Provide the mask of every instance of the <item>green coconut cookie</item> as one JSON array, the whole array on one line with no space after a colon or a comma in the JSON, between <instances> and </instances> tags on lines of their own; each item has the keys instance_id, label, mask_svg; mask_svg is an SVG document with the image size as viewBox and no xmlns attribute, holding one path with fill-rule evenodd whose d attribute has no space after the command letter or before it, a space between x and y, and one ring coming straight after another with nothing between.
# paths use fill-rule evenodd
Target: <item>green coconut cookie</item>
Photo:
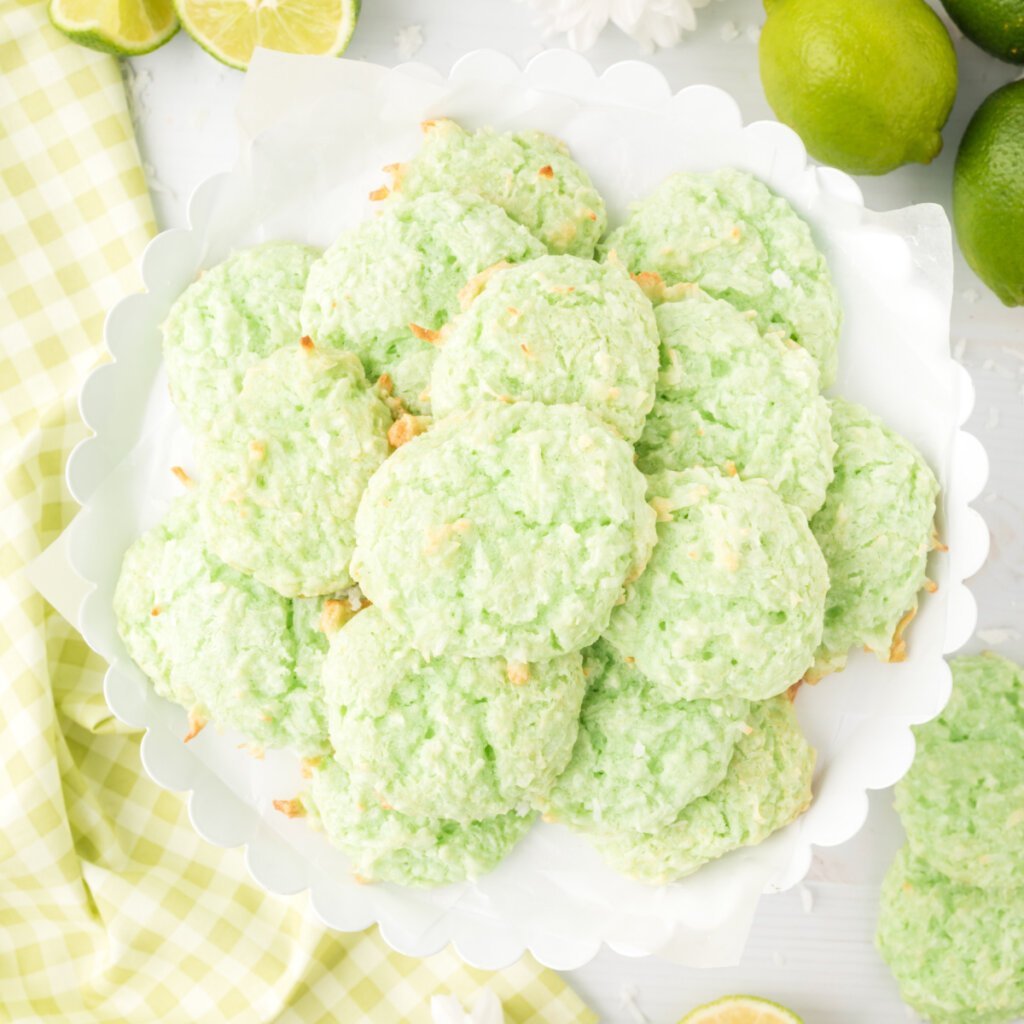
<instances>
[{"instance_id":1,"label":"green coconut cookie","mask_svg":"<svg viewBox=\"0 0 1024 1024\"><path fill-rule=\"evenodd\" d=\"M666 469L682 470L697 465L768 481L783 499L810 516L821 507L833 474L829 403L819 394L817 365L805 350L775 331L763 335L750 318L725 301L716 300L694 287L675 301L661 303L656 312L661 341L661 365L655 401L637 448L640 469L649 474Z\"/></svg>"},{"instance_id":2,"label":"green coconut cookie","mask_svg":"<svg viewBox=\"0 0 1024 1024\"><path fill-rule=\"evenodd\" d=\"M191 709L194 728L209 718L222 725L234 728L256 743L272 747L288 747L313 755L326 748L326 725L318 675L305 675L317 671L327 646L326 639L308 627L317 610L303 607L296 616L295 603L223 563L208 551L201 536L194 493L175 501L164 521L140 537L126 552L114 597L114 609L120 634L130 655L153 682L158 694ZM297 630L296 617L304 623Z\"/></svg>"},{"instance_id":3,"label":"green coconut cookie","mask_svg":"<svg viewBox=\"0 0 1024 1024\"><path fill-rule=\"evenodd\" d=\"M903 999L918 1013L935 1024L1000 1024L1024 1015L1024 889L996 892L957 884L932 871L904 847L891 866L882 885L877 945L899 984Z\"/></svg>"},{"instance_id":4,"label":"green coconut cookie","mask_svg":"<svg viewBox=\"0 0 1024 1024\"><path fill-rule=\"evenodd\" d=\"M722 781L745 726L749 703L735 698L718 701L665 701L637 670L623 661L608 644L600 642L586 653L588 687L572 759L548 797L538 802L546 817L585 831L605 834L632 830L651 831L673 822L685 806L708 793Z\"/></svg>"},{"instance_id":5,"label":"green coconut cookie","mask_svg":"<svg viewBox=\"0 0 1024 1024\"><path fill-rule=\"evenodd\" d=\"M487 128L470 133L448 118L424 122L425 139L416 157L396 169L394 189L400 198L413 198L436 191L473 193L503 208L508 215L535 235L553 253L591 257L607 223L604 202L593 186L587 173L572 159L564 142L539 131L499 133Z\"/></svg>"},{"instance_id":6,"label":"green coconut cookie","mask_svg":"<svg viewBox=\"0 0 1024 1024\"><path fill-rule=\"evenodd\" d=\"M330 732L337 759L359 787L373 792L380 802L415 817L473 821L528 807L532 801L546 794L571 757L585 684L578 652L527 666L511 665L498 658L469 659L450 655L427 660L408 645L375 608L369 608L336 633L322 674Z\"/></svg>"},{"instance_id":7,"label":"green coconut cookie","mask_svg":"<svg viewBox=\"0 0 1024 1024\"><path fill-rule=\"evenodd\" d=\"M1024 884L1024 757L1019 746L1008 747L993 739L967 739L951 744L926 744L918 737L918 749L912 769L895 788L895 806L902 819L911 851L938 872L962 884L986 888L1008 888Z\"/></svg>"},{"instance_id":8,"label":"green coconut cookie","mask_svg":"<svg viewBox=\"0 0 1024 1024\"><path fill-rule=\"evenodd\" d=\"M1010 888L1024 883L1024 693L1020 667L995 655L959 658L952 662L955 692L940 718L916 728L917 752L913 766L895 788L895 805L902 818L912 852L936 871L961 884L985 888Z\"/></svg>"},{"instance_id":9,"label":"green coconut cookie","mask_svg":"<svg viewBox=\"0 0 1024 1024\"><path fill-rule=\"evenodd\" d=\"M724 780L707 795L688 804L673 823L648 833L624 832L614 836L594 836L592 841L603 858L615 869L646 883L662 884L689 875L704 864L738 848L757 844L798 817L810 805L814 754L801 733L791 702L784 696L750 705L748 734L740 738Z\"/></svg>"},{"instance_id":10,"label":"green coconut cookie","mask_svg":"<svg viewBox=\"0 0 1024 1024\"><path fill-rule=\"evenodd\" d=\"M916 729L919 747L951 743L973 738L993 740L1004 745L1008 751L1024 749L1024 668L1011 661L992 652L985 652L980 655L956 657L950 661L953 678L953 689L947 705L938 717Z\"/></svg>"},{"instance_id":11,"label":"green coconut cookie","mask_svg":"<svg viewBox=\"0 0 1024 1024\"><path fill-rule=\"evenodd\" d=\"M331 594L352 585L348 565L354 549L354 516L367 482L391 451L386 434L393 418L376 391L368 385L358 358L350 353L326 352L298 344L279 350L248 372L241 395L221 411L198 450L200 472L199 505L208 545L224 561L287 596Z\"/></svg>"},{"instance_id":12,"label":"green coconut cookie","mask_svg":"<svg viewBox=\"0 0 1024 1024\"><path fill-rule=\"evenodd\" d=\"M355 872L364 880L393 882L402 885L423 887L440 886L478 877L497 866L531 827L535 814L510 812L493 818L467 823L442 819L416 818L380 806L369 793L358 788L339 764L330 759L313 773L309 810L318 818L329 838L352 859Z\"/></svg>"},{"instance_id":13,"label":"green coconut cookie","mask_svg":"<svg viewBox=\"0 0 1024 1024\"><path fill-rule=\"evenodd\" d=\"M787 504L762 480L745 481L698 467L684 472L666 471L650 478L648 492L658 516L657 543L645 573L627 587L625 603L615 608L605 635L623 657L633 658L637 669L654 682L666 700L735 696L758 700L778 694L799 680L812 661L821 636L823 610L828 580L825 562L801 511Z\"/></svg>"},{"instance_id":14,"label":"green coconut cookie","mask_svg":"<svg viewBox=\"0 0 1024 1024\"><path fill-rule=\"evenodd\" d=\"M865 645L885 661L901 661L905 656L904 628L917 611L919 591L926 585L927 555L934 545L934 521L939 487L933 473L915 448L862 407L842 399L832 401L832 435L838 447L834 459L835 476L823 506L810 523L828 564L830 581L822 643L807 679L814 680L845 666L850 647Z\"/></svg>"},{"instance_id":15,"label":"green coconut cookie","mask_svg":"<svg viewBox=\"0 0 1024 1024\"><path fill-rule=\"evenodd\" d=\"M511 662L530 662L554 657L590 645L603 630L625 583L641 574L655 540L654 513L645 500L645 479L634 466L632 448L581 406L551 406L524 402L486 404L452 415L399 449L371 479L356 518L357 547L350 570L367 596L419 651L431 658L444 652L471 657L501 657Z\"/></svg>"},{"instance_id":16,"label":"green coconut cookie","mask_svg":"<svg viewBox=\"0 0 1024 1024\"><path fill-rule=\"evenodd\" d=\"M435 417L485 401L529 400L552 404L581 404L599 415L629 441L637 441L652 403L658 362L658 334L650 302L620 266L599 264L571 256L549 256L495 273L446 335L431 376L431 396Z\"/></svg>"},{"instance_id":17,"label":"green coconut cookie","mask_svg":"<svg viewBox=\"0 0 1024 1024\"><path fill-rule=\"evenodd\" d=\"M287 242L271 242L238 252L205 272L176 299L163 326L163 349L171 395L187 428L202 434L215 414L240 391L247 368L282 346L296 344L302 333L299 316L307 275L319 252L314 248Z\"/></svg>"},{"instance_id":18,"label":"green coconut cookie","mask_svg":"<svg viewBox=\"0 0 1024 1024\"><path fill-rule=\"evenodd\" d=\"M359 356L371 381L386 373L406 408L417 413L429 411L429 379L440 331L459 310L459 293L472 277L500 262L517 263L545 254L544 247L524 228L513 222L501 209L474 196L434 193L386 209L383 213L342 234L311 268L301 311L302 330L319 345L346 349Z\"/></svg>"},{"instance_id":19,"label":"green coconut cookie","mask_svg":"<svg viewBox=\"0 0 1024 1024\"><path fill-rule=\"evenodd\" d=\"M672 175L644 199L633 204L627 222L608 236L601 249L606 254L613 252L634 272L658 276L651 283L669 286L693 282L713 296L728 301L742 311L754 310L757 325L763 333L780 330L807 349L819 364L822 388L835 382L841 310L825 259L816 246L809 228L789 204L748 173L728 168L709 173L679 173Z\"/></svg>"}]
</instances>

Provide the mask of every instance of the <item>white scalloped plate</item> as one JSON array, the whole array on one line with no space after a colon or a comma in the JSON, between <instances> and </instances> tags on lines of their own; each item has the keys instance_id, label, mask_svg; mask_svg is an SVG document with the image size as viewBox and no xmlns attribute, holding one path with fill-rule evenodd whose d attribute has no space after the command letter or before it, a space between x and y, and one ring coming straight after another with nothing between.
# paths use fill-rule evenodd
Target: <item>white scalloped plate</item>
<instances>
[{"instance_id":1,"label":"white scalloped plate","mask_svg":"<svg viewBox=\"0 0 1024 1024\"><path fill-rule=\"evenodd\" d=\"M237 169L201 184L189 205L189 229L163 232L141 257L145 293L126 297L108 315L105 338L114 360L93 372L83 386L80 411L95 435L77 446L68 464L68 484L81 506L68 546L74 570L95 587L82 606L80 626L88 643L110 661L105 695L118 718L146 730L141 754L148 774L167 789L190 790L190 816L199 833L217 845L245 845L251 875L271 892L309 891L318 916L340 930L359 930L376 922L397 951L423 956L451 942L469 963L498 968L530 950L541 962L562 969L582 965L604 944L631 956L656 952L694 965L735 961L760 890L779 891L805 876L813 847L840 844L858 831L867 813L867 790L891 785L913 758L910 724L932 718L947 700L950 682L944 659L972 634L977 613L964 582L984 561L989 537L980 516L967 506L983 487L988 467L981 444L961 430L974 397L969 377L950 359L948 337L952 282L950 228L939 207L923 206L881 215L865 210L857 185L840 172L810 166L798 136L776 122L744 124L734 100L720 90L700 85L673 95L659 72L639 61L615 65L598 78L586 60L565 51L547 51L523 69L493 51L469 54L446 78L418 64L390 70L367 64L259 54L249 75L242 104L243 158ZM121 555L133 538L159 516L173 490L167 466L190 460L190 444L165 398L158 328L171 302L198 272L234 248L278 235L327 244L342 226L367 215L366 190L380 182L379 167L415 149L419 119L444 112L474 125L547 127L565 137L607 198L613 221L622 216L627 199L644 193L671 170L733 165L755 172L802 211L830 260L846 312L838 390L866 404L922 447L944 484L939 525L951 551L934 556L929 572L941 589L926 599L910 633L910 659L894 667L857 654L845 672L799 695L800 718L820 753L815 802L803 819L755 850L739 851L675 886L650 890L607 872L581 839L553 826L538 827L499 870L478 882L426 893L352 883L344 857L301 823L286 820L269 808L272 797L292 795L301 784L293 757L275 753L258 762L233 749L238 738L208 730L185 747L182 711L157 698L117 639L110 601Z\"/></svg>"}]
</instances>

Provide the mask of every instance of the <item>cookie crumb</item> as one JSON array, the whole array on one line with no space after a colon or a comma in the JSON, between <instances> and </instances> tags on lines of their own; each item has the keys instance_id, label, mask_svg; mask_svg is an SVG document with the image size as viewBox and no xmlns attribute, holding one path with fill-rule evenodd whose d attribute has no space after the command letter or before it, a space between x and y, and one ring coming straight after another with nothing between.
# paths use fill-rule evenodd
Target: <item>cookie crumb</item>
<instances>
[{"instance_id":1,"label":"cookie crumb","mask_svg":"<svg viewBox=\"0 0 1024 1024\"><path fill-rule=\"evenodd\" d=\"M392 424L387 433L387 438L390 445L396 449L407 443L427 430L430 422L428 417L414 415L406 413Z\"/></svg>"},{"instance_id":2,"label":"cookie crumb","mask_svg":"<svg viewBox=\"0 0 1024 1024\"><path fill-rule=\"evenodd\" d=\"M293 798L291 799L276 799L272 801L273 808L280 813L284 814L287 818L296 818L306 816L306 810L300 798Z\"/></svg>"}]
</instances>

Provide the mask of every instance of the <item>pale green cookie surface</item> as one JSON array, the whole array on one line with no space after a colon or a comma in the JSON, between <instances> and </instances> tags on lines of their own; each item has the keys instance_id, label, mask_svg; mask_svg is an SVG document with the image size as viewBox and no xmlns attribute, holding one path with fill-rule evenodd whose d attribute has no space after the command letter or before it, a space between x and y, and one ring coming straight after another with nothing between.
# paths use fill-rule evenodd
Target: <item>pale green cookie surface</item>
<instances>
[{"instance_id":1,"label":"pale green cookie surface","mask_svg":"<svg viewBox=\"0 0 1024 1024\"><path fill-rule=\"evenodd\" d=\"M1004 744L1008 750L1024 748L1024 668L1006 658L989 651L978 655L957 657L950 661L953 678L953 687L949 702L937 718L915 729L920 746L933 746L973 738L990 739Z\"/></svg>"},{"instance_id":2,"label":"pale green cookie surface","mask_svg":"<svg viewBox=\"0 0 1024 1024\"><path fill-rule=\"evenodd\" d=\"M447 118L425 123L426 134L419 153L398 169L396 188L399 198L410 198L437 191L474 193L503 208L511 218L531 231L554 254L568 253L590 259L607 223L605 205L583 168L572 159L567 146L562 141L538 131L499 133L487 128L472 133Z\"/></svg>"},{"instance_id":3,"label":"pale green cookie surface","mask_svg":"<svg viewBox=\"0 0 1024 1024\"><path fill-rule=\"evenodd\" d=\"M952 663L954 686L952 699L938 719L916 728L917 752L911 769L895 788L895 806L902 819L913 854L955 882L983 888L1009 888L1021 885L1024 878L1024 707L1024 684L1019 666L995 655L957 658Z\"/></svg>"},{"instance_id":4,"label":"pale green cookie surface","mask_svg":"<svg viewBox=\"0 0 1024 1024\"><path fill-rule=\"evenodd\" d=\"M683 470L695 465L768 481L785 501L800 508L808 517L820 508L833 473L829 404L819 393L818 368L807 352L775 331L762 335L755 322L725 301L716 300L694 287L677 300L660 304L655 312L661 339L661 362L656 398L637 447L639 467L648 475L665 469Z\"/></svg>"},{"instance_id":5,"label":"pale green cookie surface","mask_svg":"<svg viewBox=\"0 0 1024 1024\"><path fill-rule=\"evenodd\" d=\"M791 702L784 696L751 705L747 721L751 732L740 738L724 780L707 795L689 804L672 824L649 833L624 833L614 836L594 836L592 842L611 867L644 882L660 884L689 875L702 865L740 847L758 844L800 815L811 804L811 784L815 755L802 735Z\"/></svg>"},{"instance_id":6,"label":"pale green cookie surface","mask_svg":"<svg viewBox=\"0 0 1024 1024\"><path fill-rule=\"evenodd\" d=\"M527 402L483 405L451 415L395 452L371 479L356 518L357 544L351 571L367 596L421 653L432 656L445 652L472 657L499 656L516 663L542 660L586 647L602 632L626 581L641 573L655 540L654 513L645 500L645 480L633 464L633 449L592 414L578 406L550 406Z\"/></svg>"},{"instance_id":7,"label":"pale green cookie surface","mask_svg":"<svg viewBox=\"0 0 1024 1024\"><path fill-rule=\"evenodd\" d=\"M738 739L742 736L749 704L741 699L666 702L632 666L624 662L609 645L600 641L584 655L589 682L572 759L547 798L538 802L547 817L580 830L602 834L631 830L650 831L673 822L686 805L708 793L724 779Z\"/></svg>"},{"instance_id":8,"label":"pale green cookie surface","mask_svg":"<svg viewBox=\"0 0 1024 1024\"><path fill-rule=\"evenodd\" d=\"M903 822L911 850L935 870L959 883L985 888L1004 889L1024 884L1024 755L1019 747L1009 747L990 739L967 739L951 744L923 744L919 736L917 753L911 770L895 787L895 807Z\"/></svg>"},{"instance_id":9,"label":"pale green cookie surface","mask_svg":"<svg viewBox=\"0 0 1024 1024\"><path fill-rule=\"evenodd\" d=\"M904 848L898 853L882 885L877 945L899 984L903 1000L934 1024L1003 1024L1024 1014L1024 889L994 892L955 883L933 872Z\"/></svg>"},{"instance_id":10,"label":"pale green cookie surface","mask_svg":"<svg viewBox=\"0 0 1024 1024\"><path fill-rule=\"evenodd\" d=\"M368 480L390 453L387 432L393 417L377 392L368 385L358 358L350 353L318 350L298 344L277 351L247 373L242 392L214 421L198 452L200 471L199 502L207 542L219 558L287 596L332 594L352 584L348 566L354 547L356 510Z\"/></svg>"},{"instance_id":11,"label":"pale green cookie surface","mask_svg":"<svg viewBox=\"0 0 1024 1024\"><path fill-rule=\"evenodd\" d=\"M655 273L669 286L685 282L694 283L713 296L730 302L742 311L753 310L761 331L781 330L809 351L819 365L822 388L835 382L841 311L825 258L816 247L809 228L789 204L752 175L728 168L710 173L677 173L668 178L645 198L633 204L627 221L601 244L602 253L614 252L635 273Z\"/></svg>"},{"instance_id":12,"label":"pale green cookie surface","mask_svg":"<svg viewBox=\"0 0 1024 1024\"><path fill-rule=\"evenodd\" d=\"M632 443L638 438L653 400L658 361L658 336L651 303L621 267L568 256L549 256L494 273L482 291L446 333L431 375L431 395L435 417L485 401L522 399L551 404L580 404L592 410Z\"/></svg>"},{"instance_id":13,"label":"pale green cookie surface","mask_svg":"<svg viewBox=\"0 0 1024 1024\"><path fill-rule=\"evenodd\" d=\"M374 793L379 802L411 816L469 821L492 817L516 809L523 811L548 791L571 757L585 684L579 653L510 669L504 659L443 656L428 660L418 653L371 606L335 634L322 676L331 738L337 759L359 787Z\"/></svg>"},{"instance_id":14,"label":"pale green cookie surface","mask_svg":"<svg viewBox=\"0 0 1024 1024\"><path fill-rule=\"evenodd\" d=\"M194 493L175 501L164 521L140 537L126 552L114 597L114 609L120 634L135 663L152 679L157 693L194 710L200 720L210 716L216 723L234 728L256 743L273 747L291 747L302 753L317 753L326 748L326 726L319 678L304 673L316 672L327 648L326 639L308 627L317 610L303 607L298 613L304 624L295 629L295 604L259 582L232 569L210 553L202 539Z\"/></svg>"},{"instance_id":15,"label":"pale green cookie surface","mask_svg":"<svg viewBox=\"0 0 1024 1024\"><path fill-rule=\"evenodd\" d=\"M882 661L902 660L905 646L901 633L918 608L918 593L926 582L926 562L932 547L938 483L916 448L859 405L838 398L832 401L832 433L837 446L834 462L835 477L828 490L825 504L810 523L828 564L830 577L823 638L809 679L815 679L845 666L850 647L863 645L874 651Z\"/></svg>"},{"instance_id":16,"label":"pale green cookie surface","mask_svg":"<svg viewBox=\"0 0 1024 1024\"><path fill-rule=\"evenodd\" d=\"M416 818L380 807L371 794L354 786L348 775L332 758L313 772L310 809L319 819L329 837L352 859L354 870L362 879L422 887L440 886L479 877L496 867L530 829L536 815L511 812L489 819L464 824L444 819Z\"/></svg>"},{"instance_id":17,"label":"pale green cookie surface","mask_svg":"<svg viewBox=\"0 0 1024 1024\"><path fill-rule=\"evenodd\" d=\"M713 470L693 469L684 472L666 471L649 478L648 495L658 514L658 541L645 573L627 588L625 602L615 608L605 636L623 657L634 657L636 668L657 685L666 700L735 696L758 700L780 693L802 677L820 640L827 579L826 565L802 512L783 502L765 482L725 476Z\"/></svg>"},{"instance_id":18,"label":"pale green cookie surface","mask_svg":"<svg viewBox=\"0 0 1024 1024\"><path fill-rule=\"evenodd\" d=\"M438 333L459 310L459 293L471 278L499 262L516 263L545 254L544 247L525 229L512 221L501 209L474 196L431 193L409 202L395 205L341 235L312 267L302 304L301 327L317 344L350 350L360 357L371 382L386 373L392 380L395 393L413 413L429 412L429 381Z\"/></svg>"},{"instance_id":19,"label":"pale green cookie surface","mask_svg":"<svg viewBox=\"0 0 1024 1024\"><path fill-rule=\"evenodd\" d=\"M174 303L163 326L163 349L171 395L187 428L202 434L218 411L240 391L246 369L280 347L298 343L301 333L299 314L308 272L320 253L311 247L285 242L270 242L235 254L202 274Z\"/></svg>"}]
</instances>

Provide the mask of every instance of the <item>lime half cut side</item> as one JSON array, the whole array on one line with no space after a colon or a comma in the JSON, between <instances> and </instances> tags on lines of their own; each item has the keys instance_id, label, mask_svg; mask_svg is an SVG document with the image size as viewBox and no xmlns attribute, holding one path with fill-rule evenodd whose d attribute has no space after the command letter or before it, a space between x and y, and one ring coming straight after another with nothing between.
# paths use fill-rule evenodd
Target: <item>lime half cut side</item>
<instances>
[{"instance_id":1,"label":"lime half cut side","mask_svg":"<svg viewBox=\"0 0 1024 1024\"><path fill-rule=\"evenodd\" d=\"M337 56L345 50L354 30L359 12L359 0L176 0L178 15L186 31L209 53L224 63L245 70L256 47L306 55Z\"/></svg>"},{"instance_id":2,"label":"lime half cut side","mask_svg":"<svg viewBox=\"0 0 1024 1024\"><path fill-rule=\"evenodd\" d=\"M120 56L133 56L151 52L169 40L178 31L179 23L171 0L51 0L47 11L54 26L74 41L87 47Z\"/></svg>"},{"instance_id":3,"label":"lime half cut side","mask_svg":"<svg viewBox=\"0 0 1024 1024\"><path fill-rule=\"evenodd\" d=\"M725 997L695 1009L685 1016L679 1024L802 1024L802 1019L794 1013L781 1005L756 996L738 995Z\"/></svg>"}]
</instances>

